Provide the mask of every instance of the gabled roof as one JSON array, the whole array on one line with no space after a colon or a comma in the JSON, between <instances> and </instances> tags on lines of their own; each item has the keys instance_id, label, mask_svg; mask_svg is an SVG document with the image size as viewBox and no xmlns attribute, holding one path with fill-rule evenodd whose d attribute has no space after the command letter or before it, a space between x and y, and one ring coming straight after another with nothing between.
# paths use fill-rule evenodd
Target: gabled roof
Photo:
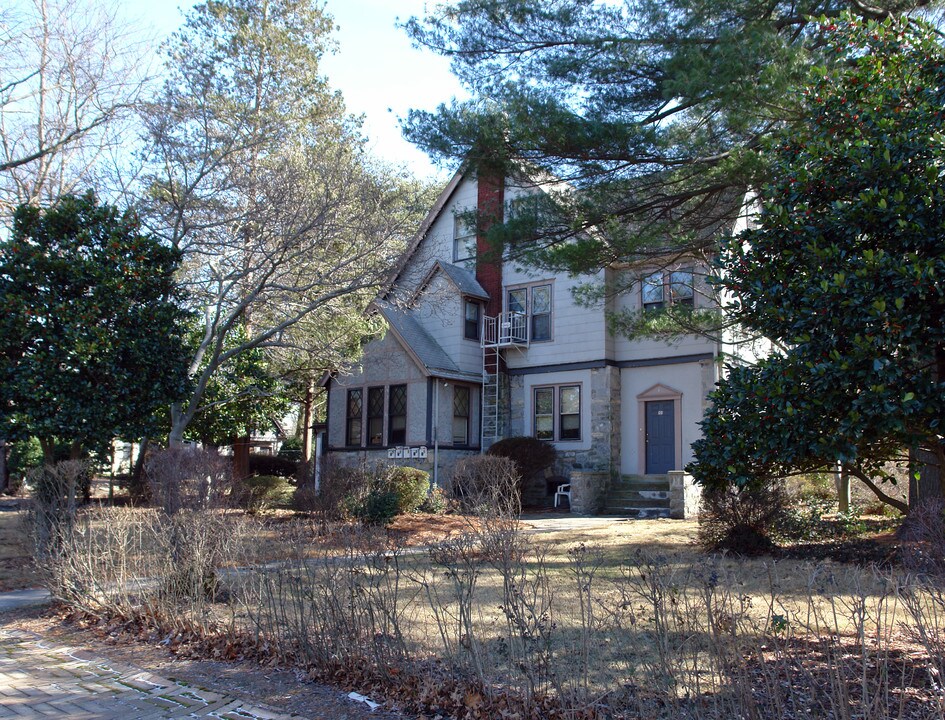
<instances>
[{"instance_id":1,"label":"gabled roof","mask_svg":"<svg viewBox=\"0 0 945 720\"><path fill-rule=\"evenodd\" d=\"M393 287L434 223L468 172L468 168L465 163L454 174L448 183L440 193L401 257L400 262L393 268L385 286L387 292ZM386 296L384 291L381 296Z\"/></svg>"},{"instance_id":2,"label":"gabled roof","mask_svg":"<svg viewBox=\"0 0 945 720\"><path fill-rule=\"evenodd\" d=\"M462 371L436 341L419 323L411 314L384 302L373 303L388 323L390 329L421 369L425 375L457 380L481 382L481 374Z\"/></svg>"},{"instance_id":3,"label":"gabled roof","mask_svg":"<svg viewBox=\"0 0 945 720\"><path fill-rule=\"evenodd\" d=\"M489 300L489 295L477 280L474 274L465 268L438 260L433 265L410 299L411 304L419 296L438 272L442 272L462 295L484 300Z\"/></svg>"}]
</instances>

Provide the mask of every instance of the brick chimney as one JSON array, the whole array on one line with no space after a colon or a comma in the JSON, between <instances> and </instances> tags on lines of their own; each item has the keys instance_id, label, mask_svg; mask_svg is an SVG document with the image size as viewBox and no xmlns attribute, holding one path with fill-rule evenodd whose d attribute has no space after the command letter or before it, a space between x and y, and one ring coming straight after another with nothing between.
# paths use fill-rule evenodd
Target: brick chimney
<instances>
[{"instance_id":1,"label":"brick chimney","mask_svg":"<svg viewBox=\"0 0 945 720\"><path fill-rule=\"evenodd\" d=\"M485 316L498 316L502 311L502 252L494 250L485 238L488 229L496 222L502 223L504 215L504 172L496 168L483 165L477 171L477 213L478 217L477 230L477 249L476 278L490 298L485 308Z\"/></svg>"}]
</instances>

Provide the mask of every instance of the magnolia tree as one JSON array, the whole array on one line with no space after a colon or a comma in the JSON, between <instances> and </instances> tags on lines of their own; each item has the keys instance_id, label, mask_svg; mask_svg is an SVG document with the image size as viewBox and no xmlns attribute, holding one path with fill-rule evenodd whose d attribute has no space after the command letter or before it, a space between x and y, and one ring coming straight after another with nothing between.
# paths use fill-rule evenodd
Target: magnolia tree
<instances>
[{"instance_id":1,"label":"magnolia tree","mask_svg":"<svg viewBox=\"0 0 945 720\"><path fill-rule=\"evenodd\" d=\"M139 436L154 430L150 422L158 408L183 396L187 384L182 315L174 277L181 255L141 231L136 215L97 202L93 194L62 197L54 208L19 207L15 213L11 236L0 244L0 437L9 439L28 434L40 438L47 463L53 461L55 441L70 444L74 458L82 451L101 449L117 437Z\"/></svg>"},{"instance_id":2,"label":"magnolia tree","mask_svg":"<svg viewBox=\"0 0 945 720\"><path fill-rule=\"evenodd\" d=\"M829 62L803 92L805 120L769 146L774 180L763 189L757 227L728 242L721 251L719 282L735 298L729 309L737 321L774 340L782 350L752 367L730 368L703 423L704 437L694 445L696 462L690 467L696 479L708 487L755 485L794 472L843 464L883 499L906 509L883 492L884 463L909 451L924 457L925 494L945 495L943 424L945 417L945 243L945 133L945 49L935 29L916 21L865 22L846 16L834 22L824 21Z\"/></svg>"}]
</instances>

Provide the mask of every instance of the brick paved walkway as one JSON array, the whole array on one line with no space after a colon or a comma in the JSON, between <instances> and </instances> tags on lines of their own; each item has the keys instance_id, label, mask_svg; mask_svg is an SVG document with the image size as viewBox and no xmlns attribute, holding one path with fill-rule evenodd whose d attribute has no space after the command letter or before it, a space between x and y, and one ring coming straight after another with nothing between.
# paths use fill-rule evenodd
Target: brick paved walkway
<instances>
[{"instance_id":1,"label":"brick paved walkway","mask_svg":"<svg viewBox=\"0 0 945 720\"><path fill-rule=\"evenodd\" d=\"M138 668L118 664L69 647L52 644L36 635L25 631L0 629L0 718L29 718L64 717L73 720L89 719L130 720L136 719L208 717L245 720L268 720L299 717L280 713L211 691L163 678Z\"/></svg>"}]
</instances>

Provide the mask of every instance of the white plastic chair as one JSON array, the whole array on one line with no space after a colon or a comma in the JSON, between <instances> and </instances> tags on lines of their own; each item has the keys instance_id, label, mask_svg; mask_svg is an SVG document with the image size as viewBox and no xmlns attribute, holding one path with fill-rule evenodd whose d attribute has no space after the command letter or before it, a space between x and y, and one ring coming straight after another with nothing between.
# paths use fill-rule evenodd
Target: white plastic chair
<instances>
[{"instance_id":1,"label":"white plastic chair","mask_svg":"<svg viewBox=\"0 0 945 720\"><path fill-rule=\"evenodd\" d=\"M558 485L554 498L554 507L557 508L562 497L566 497L570 508L571 500L571 484L569 483Z\"/></svg>"}]
</instances>

